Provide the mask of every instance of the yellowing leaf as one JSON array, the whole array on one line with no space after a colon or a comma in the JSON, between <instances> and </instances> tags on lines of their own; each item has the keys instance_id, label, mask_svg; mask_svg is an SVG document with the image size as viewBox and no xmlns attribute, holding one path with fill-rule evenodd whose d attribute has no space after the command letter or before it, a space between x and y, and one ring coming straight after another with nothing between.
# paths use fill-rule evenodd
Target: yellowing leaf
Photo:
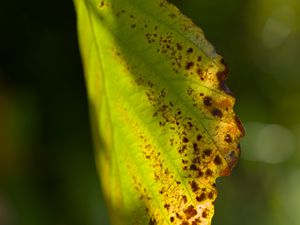
<instances>
[{"instance_id":1,"label":"yellowing leaf","mask_svg":"<svg viewBox=\"0 0 300 225\"><path fill-rule=\"evenodd\" d=\"M201 30L197 27L176 8L164 0L74 0L78 17L78 25L79 39L89 97L97 158L97 163L107 203L110 210L112 224L133 225L133 224L150 225L174 224L183 225L209 225L214 212L213 204L217 194L215 183L217 177L229 175L239 156L239 140L243 133L243 129L233 110L234 99L224 83L228 72L221 58L205 38Z\"/></svg>"}]
</instances>

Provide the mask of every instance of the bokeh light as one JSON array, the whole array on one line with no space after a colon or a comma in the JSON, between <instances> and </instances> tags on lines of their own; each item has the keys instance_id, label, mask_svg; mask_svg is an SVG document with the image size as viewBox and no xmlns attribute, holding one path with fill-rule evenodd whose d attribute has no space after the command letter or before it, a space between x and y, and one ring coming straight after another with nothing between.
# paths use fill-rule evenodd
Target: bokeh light
<instances>
[{"instance_id":1,"label":"bokeh light","mask_svg":"<svg viewBox=\"0 0 300 225\"><path fill-rule=\"evenodd\" d=\"M292 155L295 150L296 146L296 138L291 131L284 127L280 125L274 124L247 123L246 122L245 127L247 131L247 135L242 141L242 145L244 146L243 151L242 157L246 160L250 160L276 164L277 163L281 163L289 159Z\"/></svg>"}]
</instances>

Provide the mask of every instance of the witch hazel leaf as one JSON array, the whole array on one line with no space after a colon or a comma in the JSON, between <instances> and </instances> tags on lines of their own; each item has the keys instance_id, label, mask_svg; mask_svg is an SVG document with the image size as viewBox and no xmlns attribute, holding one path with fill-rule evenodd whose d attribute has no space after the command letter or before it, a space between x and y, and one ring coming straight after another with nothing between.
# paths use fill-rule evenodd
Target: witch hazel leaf
<instances>
[{"instance_id":1,"label":"witch hazel leaf","mask_svg":"<svg viewBox=\"0 0 300 225\"><path fill-rule=\"evenodd\" d=\"M243 127L233 111L234 98L225 83L228 71L222 57L217 54L212 46L205 38L202 30L195 25L176 8L165 0L74 0L78 18L78 26L79 40L89 100L96 151L97 164L112 223L120 225L156 225L172 224L185 225L210 225L214 211L214 204L217 194L215 182L217 177L229 175L240 155L239 140L244 135Z\"/></svg>"}]
</instances>

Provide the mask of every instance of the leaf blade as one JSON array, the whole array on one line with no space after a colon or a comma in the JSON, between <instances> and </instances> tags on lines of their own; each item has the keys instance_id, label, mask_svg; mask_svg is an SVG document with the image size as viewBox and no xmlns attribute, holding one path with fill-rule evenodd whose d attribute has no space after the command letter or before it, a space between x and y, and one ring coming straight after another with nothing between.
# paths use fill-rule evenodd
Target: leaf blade
<instances>
[{"instance_id":1,"label":"leaf blade","mask_svg":"<svg viewBox=\"0 0 300 225\"><path fill-rule=\"evenodd\" d=\"M213 215L213 203L216 197L215 179L220 176L229 174L239 155L238 141L243 134L243 130L232 109L234 100L224 84L227 74L226 67L211 45L206 40L201 30L179 12L176 8L165 1L130 1L113 0L107 1L75 1L79 22L80 45L85 68L85 72L94 121L95 139L98 140L99 169L107 200L113 215L114 224L209 224Z\"/></svg>"}]
</instances>

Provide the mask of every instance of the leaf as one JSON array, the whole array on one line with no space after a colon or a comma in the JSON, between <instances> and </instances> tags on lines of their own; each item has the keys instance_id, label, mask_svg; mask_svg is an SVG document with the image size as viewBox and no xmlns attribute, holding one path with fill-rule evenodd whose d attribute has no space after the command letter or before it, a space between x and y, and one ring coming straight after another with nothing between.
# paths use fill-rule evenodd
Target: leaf
<instances>
[{"instance_id":1,"label":"leaf","mask_svg":"<svg viewBox=\"0 0 300 225\"><path fill-rule=\"evenodd\" d=\"M96 147L97 164L110 213L112 223L125 225L140 224L158 224L205 225L210 224L214 211L213 205L217 194L215 182L217 177L229 175L240 154L239 140L243 133L243 128L233 111L234 99L224 82L228 71L222 59L205 38L203 32L188 19L180 13L178 9L164 0L102 0L74 0L78 18L78 33L91 111L92 122Z\"/></svg>"}]
</instances>

